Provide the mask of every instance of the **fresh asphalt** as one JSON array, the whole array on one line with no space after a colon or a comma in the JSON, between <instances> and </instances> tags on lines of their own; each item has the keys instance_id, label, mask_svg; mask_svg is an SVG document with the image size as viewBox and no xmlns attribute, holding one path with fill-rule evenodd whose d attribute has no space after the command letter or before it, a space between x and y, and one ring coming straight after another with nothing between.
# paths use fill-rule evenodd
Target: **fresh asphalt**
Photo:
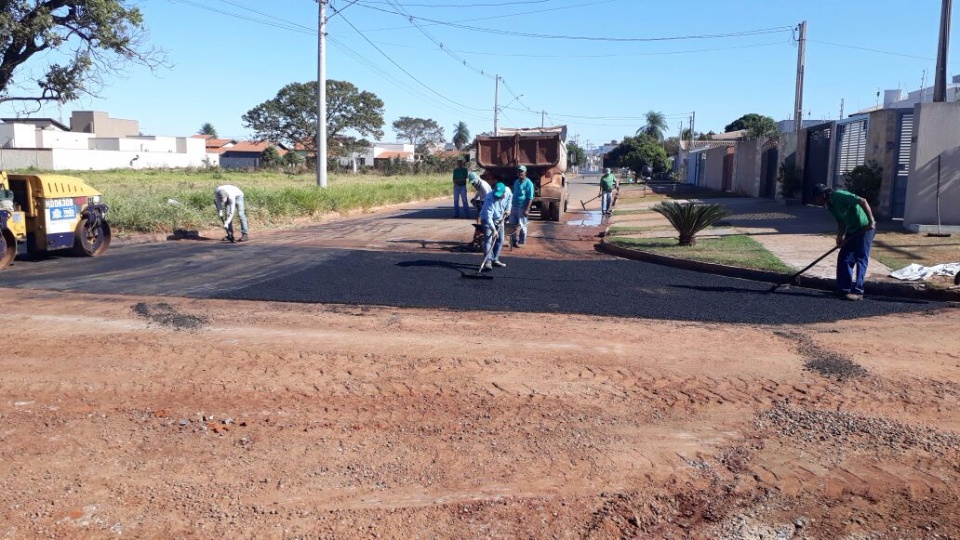
<instances>
[{"instance_id":1,"label":"fresh asphalt","mask_svg":"<svg viewBox=\"0 0 960 540\"><path fill-rule=\"evenodd\" d=\"M815 289L786 288L770 293L771 284L723 277L628 260L600 258L589 260L549 260L503 257L508 266L485 273L493 279L471 279L477 272L480 255L436 252L389 252L309 247L252 242L244 244L190 241L112 247L103 258L52 257L37 261L20 260L0 273L0 286L136 296L158 295L245 300L435 308L457 310L566 313L691 321L764 324L801 324L939 309L943 304L868 296L861 302L842 301Z\"/></svg>"}]
</instances>

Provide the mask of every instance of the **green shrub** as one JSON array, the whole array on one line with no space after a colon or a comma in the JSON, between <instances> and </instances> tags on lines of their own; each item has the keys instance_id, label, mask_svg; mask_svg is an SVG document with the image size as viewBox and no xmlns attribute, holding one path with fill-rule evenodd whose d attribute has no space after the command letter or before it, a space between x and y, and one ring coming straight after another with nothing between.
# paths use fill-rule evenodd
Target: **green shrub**
<instances>
[{"instance_id":1,"label":"green shrub","mask_svg":"<svg viewBox=\"0 0 960 540\"><path fill-rule=\"evenodd\" d=\"M849 191L867 200L870 205L875 205L880 193L882 182L882 168L875 160L868 160L865 164L856 167L844 176L843 186L845 190Z\"/></svg>"},{"instance_id":2,"label":"green shrub","mask_svg":"<svg viewBox=\"0 0 960 540\"><path fill-rule=\"evenodd\" d=\"M677 231L679 235L679 246L695 246L697 233L729 215L724 206L716 204L678 203L671 201L665 201L654 206L650 209L665 217Z\"/></svg>"},{"instance_id":3,"label":"green shrub","mask_svg":"<svg viewBox=\"0 0 960 540\"><path fill-rule=\"evenodd\" d=\"M802 168L794 164L783 163L780 166L777 179L780 186L781 195L785 198L791 198L798 197L802 189L803 176L802 173Z\"/></svg>"}]
</instances>

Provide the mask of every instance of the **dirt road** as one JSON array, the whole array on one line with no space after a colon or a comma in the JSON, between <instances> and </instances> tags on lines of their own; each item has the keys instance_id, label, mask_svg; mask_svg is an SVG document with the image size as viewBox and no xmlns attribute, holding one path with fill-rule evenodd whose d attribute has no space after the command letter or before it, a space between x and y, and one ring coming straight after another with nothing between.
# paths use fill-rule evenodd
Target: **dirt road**
<instances>
[{"instance_id":1,"label":"dirt road","mask_svg":"<svg viewBox=\"0 0 960 540\"><path fill-rule=\"evenodd\" d=\"M819 324L766 326L555 314L523 314L106 295L6 288L0 317L7 339L0 361L0 538L874 538L960 538L960 366L959 311L954 308Z\"/></svg>"}]
</instances>

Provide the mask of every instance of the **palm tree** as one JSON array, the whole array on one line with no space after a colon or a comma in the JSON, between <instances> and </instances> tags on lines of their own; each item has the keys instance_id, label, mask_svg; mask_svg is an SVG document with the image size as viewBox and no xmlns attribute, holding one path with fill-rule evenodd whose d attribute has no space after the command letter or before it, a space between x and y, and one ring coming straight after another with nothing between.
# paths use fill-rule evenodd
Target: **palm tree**
<instances>
[{"instance_id":1,"label":"palm tree","mask_svg":"<svg viewBox=\"0 0 960 540\"><path fill-rule=\"evenodd\" d=\"M468 144L470 137L470 132L465 122L461 121L454 126L454 133L453 131L452 142L458 151Z\"/></svg>"},{"instance_id":2,"label":"palm tree","mask_svg":"<svg viewBox=\"0 0 960 540\"><path fill-rule=\"evenodd\" d=\"M722 205L716 204L679 203L671 201L666 201L653 206L652 210L664 216L679 233L679 246L690 246L695 245L696 241L695 237L698 232L712 225L729 214Z\"/></svg>"},{"instance_id":3,"label":"palm tree","mask_svg":"<svg viewBox=\"0 0 960 540\"><path fill-rule=\"evenodd\" d=\"M646 124L637 130L635 136L645 135L658 142L664 140L664 134L668 128L665 116L662 112L652 111L647 112L645 116Z\"/></svg>"}]
</instances>

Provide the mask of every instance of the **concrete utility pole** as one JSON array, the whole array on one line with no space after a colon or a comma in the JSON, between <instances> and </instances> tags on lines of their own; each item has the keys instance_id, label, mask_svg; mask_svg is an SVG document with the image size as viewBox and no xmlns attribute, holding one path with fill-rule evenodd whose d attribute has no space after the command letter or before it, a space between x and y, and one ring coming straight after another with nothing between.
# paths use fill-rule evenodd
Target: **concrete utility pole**
<instances>
[{"instance_id":1,"label":"concrete utility pole","mask_svg":"<svg viewBox=\"0 0 960 540\"><path fill-rule=\"evenodd\" d=\"M952 0L942 0L942 5L938 49L933 102L946 102L946 76L948 49L949 44L952 6Z\"/></svg>"},{"instance_id":2,"label":"concrete utility pole","mask_svg":"<svg viewBox=\"0 0 960 540\"><path fill-rule=\"evenodd\" d=\"M541 128L544 128L545 124L545 110L542 110L541 117Z\"/></svg>"},{"instance_id":3,"label":"concrete utility pole","mask_svg":"<svg viewBox=\"0 0 960 540\"><path fill-rule=\"evenodd\" d=\"M317 0L319 5L319 11L318 26L319 30L318 43L318 89L317 108L318 112L316 140L317 140L316 163L317 185L322 188L327 188L327 139L326 126L327 122L326 93L325 39L326 33L326 10L327 0Z\"/></svg>"},{"instance_id":4,"label":"concrete utility pole","mask_svg":"<svg viewBox=\"0 0 960 540\"><path fill-rule=\"evenodd\" d=\"M691 115L690 125L691 139L692 143L695 139L695 111L693 111Z\"/></svg>"},{"instance_id":5,"label":"concrete utility pole","mask_svg":"<svg viewBox=\"0 0 960 540\"><path fill-rule=\"evenodd\" d=\"M802 129L803 113L802 115L803 103L804 75L805 65L805 52L807 23L804 21L799 24L798 56L796 80L794 115L795 119L795 132L799 135Z\"/></svg>"},{"instance_id":6,"label":"concrete utility pole","mask_svg":"<svg viewBox=\"0 0 960 540\"><path fill-rule=\"evenodd\" d=\"M495 94L494 117L494 124L493 135L496 136L498 135L498 121L499 107L498 103L499 85L500 76L497 74L495 78Z\"/></svg>"},{"instance_id":7,"label":"concrete utility pole","mask_svg":"<svg viewBox=\"0 0 960 540\"><path fill-rule=\"evenodd\" d=\"M845 102L843 98L841 99L840 108L840 119L843 119L844 117L844 108Z\"/></svg>"}]
</instances>

